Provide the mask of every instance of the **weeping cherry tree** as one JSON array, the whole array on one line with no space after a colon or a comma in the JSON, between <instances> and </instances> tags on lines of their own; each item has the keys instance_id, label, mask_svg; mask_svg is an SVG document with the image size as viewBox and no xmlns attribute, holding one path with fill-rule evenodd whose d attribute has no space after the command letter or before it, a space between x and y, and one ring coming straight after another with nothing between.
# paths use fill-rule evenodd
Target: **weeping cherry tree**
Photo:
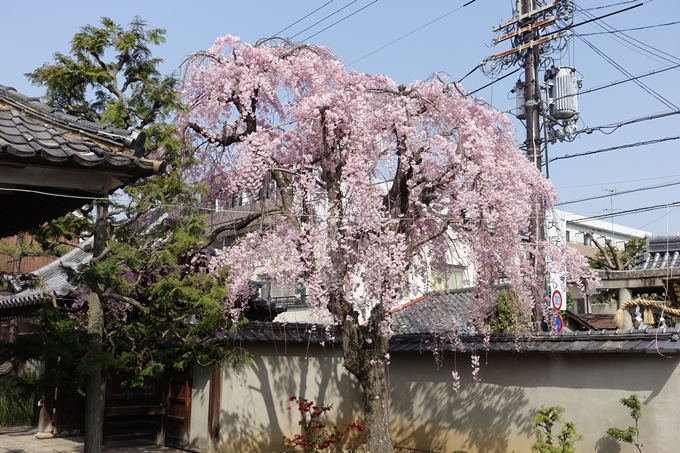
<instances>
[{"instance_id":1,"label":"weeping cherry tree","mask_svg":"<svg viewBox=\"0 0 680 453\"><path fill-rule=\"evenodd\" d=\"M537 278L534 263L543 263L550 255L551 265L568 271L573 282L586 264L576 254L529 235L532 214L549 206L556 196L549 182L531 165L514 144L509 120L502 114L461 93L461 87L440 78L400 87L386 76L373 76L350 71L327 49L270 39L251 46L232 36L224 36L208 51L192 56L185 65L183 100L188 107L178 121L195 145L199 164L193 168L193 178L212 187L210 198L220 200L232 194L253 194L251 207L213 231L213 237L224 231L243 232L232 246L213 259L214 268L231 265L228 304L235 304L246 291L255 273L265 273L279 282L306 287L311 318L339 326L346 369L357 378L363 390L367 452L391 452L387 394L388 341L391 333L389 312L401 303L405 293L419 291L416 282L428 282L433 273L443 273L454 253L475 269L473 280L478 306L470 309L483 317L493 300L493 285L503 282L519 296L519 318L530 316L537 294L544 295L545 278ZM238 305L228 311L238 318ZM254 195L272 192L272 197Z\"/></svg>"}]
</instances>

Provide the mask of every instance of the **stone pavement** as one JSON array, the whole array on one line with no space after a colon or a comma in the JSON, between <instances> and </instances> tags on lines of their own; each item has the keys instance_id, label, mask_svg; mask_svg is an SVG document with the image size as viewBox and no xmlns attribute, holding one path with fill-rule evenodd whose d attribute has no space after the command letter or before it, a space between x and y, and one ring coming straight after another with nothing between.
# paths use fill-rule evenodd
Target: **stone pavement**
<instances>
[{"instance_id":1,"label":"stone pavement","mask_svg":"<svg viewBox=\"0 0 680 453\"><path fill-rule=\"evenodd\" d=\"M0 428L0 453L83 453L83 436L60 437L56 437L48 439L37 439L34 435L37 431L36 427L20 427L16 428ZM180 450L133 441L122 441L109 444L104 447L102 451L114 453L155 453L162 452L167 453L172 452L176 453Z\"/></svg>"}]
</instances>

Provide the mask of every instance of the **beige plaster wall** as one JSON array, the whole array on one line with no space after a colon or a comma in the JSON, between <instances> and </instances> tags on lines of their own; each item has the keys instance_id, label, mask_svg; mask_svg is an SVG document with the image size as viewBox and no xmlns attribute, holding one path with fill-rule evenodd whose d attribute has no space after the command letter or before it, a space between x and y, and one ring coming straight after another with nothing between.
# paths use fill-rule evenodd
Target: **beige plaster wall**
<instances>
[{"instance_id":1,"label":"beige plaster wall","mask_svg":"<svg viewBox=\"0 0 680 453\"><path fill-rule=\"evenodd\" d=\"M334 404L327 420L340 426L348 424L361 413L361 396L358 384L342 367L342 351L339 346L323 348L317 345L301 346L281 343L276 345L268 344L250 344L246 346L254 358L253 363L237 370L225 367L220 416L220 439L218 446L220 452L263 452L284 450L283 435L291 437L300 431L298 424L299 414L294 407L288 410L290 396L302 396L317 403Z\"/></svg>"},{"instance_id":2,"label":"beige plaster wall","mask_svg":"<svg viewBox=\"0 0 680 453\"><path fill-rule=\"evenodd\" d=\"M529 452L534 439L530 420L541 406L559 405L565 408L565 418L575 423L577 431L585 438L575 446L577 452L610 452L629 451L628 446L623 447L606 437L606 429L613 426L625 428L631 425L628 411L618 401L635 392L644 403L641 429L646 452L677 452L680 412L676 408L680 401L679 359L643 354L497 354L481 357L480 375L482 383L477 385L472 382L469 355L458 354L456 360L461 378L461 389L457 395L451 389L451 370L453 366L453 355L446 357L439 370L428 355L394 355L390 372L392 393L390 413L395 444L422 449L442 448L446 451L461 449L471 452L496 453L502 451Z\"/></svg>"},{"instance_id":3,"label":"beige plaster wall","mask_svg":"<svg viewBox=\"0 0 680 453\"><path fill-rule=\"evenodd\" d=\"M439 448L446 453L460 448L469 452L494 453L505 451L529 452L534 439L530 420L541 406L559 405L565 407L565 418L576 423L576 430L585 437L577 446L577 452L611 453L629 450L606 438L605 431L612 426L624 428L632 424L627 411L618 401L634 392L643 400L642 434L646 452L675 452L680 438L680 382L679 359L649 354L583 354L491 353L481 356L480 384L473 384L469 354L447 354L438 366L431 353L418 353L393 353L390 374L391 393L390 404L391 427L395 446L426 450ZM329 421L343 425L361 417L361 395L359 385L342 367L341 347L291 344L248 344L248 348L255 358L254 363L239 370L225 369L221 404L219 450L223 452L262 452L284 450L282 436L299 432L295 410L287 411L287 396L296 395L333 405ZM453 392L451 373L455 366L462 377L460 393ZM197 415L198 405L195 397L193 414ZM197 425L192 419L192 432Z\"/></svg>"},{"instance_id":4,"label":"beige plaster wall","mask_svg":"<svg viewBox=\"0 0 680 453\"><path fill-rule=\"evenodd\" d=\"M210 370L208 369L196 366L193 371L192 384L191 419L189 430L189 447L198 450L209 450L208 429L208 422L210 390Z\"/></svg>"}]
</instances>

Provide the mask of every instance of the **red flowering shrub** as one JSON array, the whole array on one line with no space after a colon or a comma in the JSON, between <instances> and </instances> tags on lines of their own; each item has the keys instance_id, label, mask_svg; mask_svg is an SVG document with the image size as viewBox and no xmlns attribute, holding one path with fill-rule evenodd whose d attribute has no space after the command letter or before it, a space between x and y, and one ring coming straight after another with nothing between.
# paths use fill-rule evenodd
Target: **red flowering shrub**
<instances>
[{"instance_id":1,"label":"red flowering shrub","mask_svg":"<svg viewBox=\"0 0 680 453\"><path fill-rule=\"evenodd\" d=\"M353 422L346 427L343 431L339 431L335 425L332 429L325 429L327 426L319 421L319 417L324 413L331 410L332 406L314 405L313 401L308 401L304 398L300 398L292 396L287 400L291 403L295 403L300 414L300 419L298 423L302 428L302 433L294 436L293 438L283 437L285 445L290 448L302 447L306 452L313 453L318 453L330 448L337 443L343 438L346 437L351 429L356 429L357 432L362 432L363 428L360 424ZM292 404L286 408L290 412Z\"/></svg>"}]
</instances>

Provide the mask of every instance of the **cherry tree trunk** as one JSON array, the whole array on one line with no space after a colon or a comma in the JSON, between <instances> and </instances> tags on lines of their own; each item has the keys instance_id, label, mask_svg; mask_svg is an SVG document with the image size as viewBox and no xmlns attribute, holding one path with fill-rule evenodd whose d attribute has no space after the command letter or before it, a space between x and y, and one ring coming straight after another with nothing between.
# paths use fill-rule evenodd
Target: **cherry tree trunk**
<instances>
[{"instance_id":1,"label":"cherry tree trunk","mask_svg":"<svg viewBox=\"0 0 680 453\"><path fill-rule=\"evenodd\" d=\"M369 373L366 379L359 380L363 388L364 400L364 428L367 442L366 449L367 453L392 453L393 449L389 423L388 398L387 385L386 366L381 363L380 366L375 366L373 371Z\"/></svg>"},{"instance_id":2,"label":"cherry tree trunk","mask_svg":"<svg viewBox=\"0 0 680 453\"><path fill-rule=\"evenodd\" d=\"M388 340L378 333L374 335L369 343L359 329L355 326L351 326L351 322L344 322L343 327L343 335L342 339L345 362L344 367L357 378L363 390L364 406L364 420L363 425L366 438L366 453L392 453L393 449L389 423L387 370L388 362L387 348Z\"/></svg>"}]
</instances>

